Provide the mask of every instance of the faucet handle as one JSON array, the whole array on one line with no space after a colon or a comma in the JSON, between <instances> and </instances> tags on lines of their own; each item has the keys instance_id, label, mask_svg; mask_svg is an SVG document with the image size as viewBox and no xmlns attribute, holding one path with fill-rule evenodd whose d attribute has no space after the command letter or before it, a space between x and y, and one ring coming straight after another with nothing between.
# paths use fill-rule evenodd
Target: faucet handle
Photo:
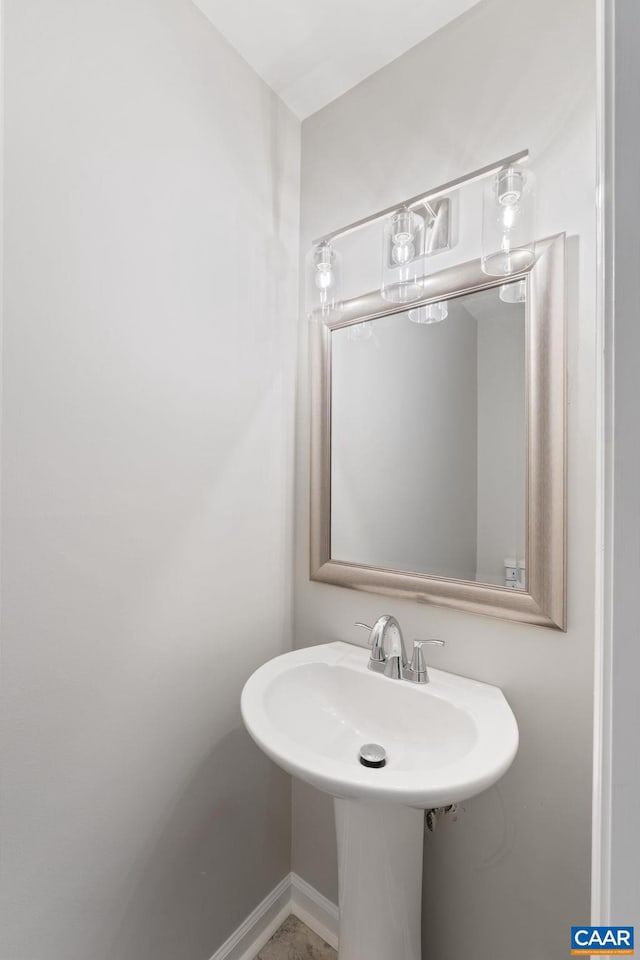
<instances>
[{"instance_id":1,"label":"faucet handle","mask_svg":"<svg viewBox=\"0 0 640 960\"><path fill-rule=\"evenodd\" d=\"M382 639L382 635L375 627L362 622L355 622L355 626L366 629L370 631L370 635L368 639L368 643L372 650L370 658L370 662L377 664L384 664L385 658L381 643Z\"/></svg>"},{"instance_id":2,"label":"faucet handle","mask_svg":"<svg viewBox=\"0 0 640 960\"><path fill-rule=\"evenodd\" d=\"M409 670L409 678L412 682L421 683L429 683L427 667L424 657L422 646L429 644L444 646L446 641L435 639L413 641L413 655Z\"/></svg>"}]
</instances>

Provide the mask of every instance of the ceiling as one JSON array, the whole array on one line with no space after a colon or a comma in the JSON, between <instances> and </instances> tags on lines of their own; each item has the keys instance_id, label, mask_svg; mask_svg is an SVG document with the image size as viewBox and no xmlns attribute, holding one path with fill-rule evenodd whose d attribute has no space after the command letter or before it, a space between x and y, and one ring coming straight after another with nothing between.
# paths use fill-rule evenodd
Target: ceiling
<instances>
[{"instance_id":1,"label":"ceiling","mask_svg":"<svg viewBox=\"0 0 640 960\"><path fill-rule=\"evenodd\" d=\"M388 0L193 0L228 41L301 120L306 118L393 60L474 5L479 0L406 0L401 4Z\"/></svg>"}]
</instances>

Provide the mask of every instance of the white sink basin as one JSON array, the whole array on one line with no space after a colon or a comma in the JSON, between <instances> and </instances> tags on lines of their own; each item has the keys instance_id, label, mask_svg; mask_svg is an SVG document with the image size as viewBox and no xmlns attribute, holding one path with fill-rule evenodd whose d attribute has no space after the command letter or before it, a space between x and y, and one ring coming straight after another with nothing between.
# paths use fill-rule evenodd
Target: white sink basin
<instances>
[{"instance_id":1,"label":"white sink basin","mask_svg":"<svg viewBox=\"0 0 640 960\"><path fill-rule=\"evenodd\" d=\"M242 715L249 733L266 754L287 771L335 797L382 801L427 808L463 800L483 791L499 779L511 765L519 743L516 720L501 691L497 687L429 668L430 682L424 686L389 678L367 670L369 651L340 642L289 652L260 667L246 683L242 696ZM370 741L384 746L388 758L384 769L366 768L359 763L359 748Z\"/></svg>"},{"instance_id":2,"label":"white sink basin","mask_svg":"<svg viewBox=\"0 0 640 960\"><path fill-rule=\"evenodd\" d=\"M474 796L496 782L508 770L518 747L518 728L511 710L499 688L429 668L430 683L421 686L368 671L369 651L339 642L286 653L262 666L248 679L242 694L242 715L248 731L263 751L285 770L334 796L338 850L340 925L339 960L421 960L421 899L424 815L421 808L439 807ZM386 749L386 766L368 769L359 762L360 747L375 742Z\"/></svg>"}]
</instances>

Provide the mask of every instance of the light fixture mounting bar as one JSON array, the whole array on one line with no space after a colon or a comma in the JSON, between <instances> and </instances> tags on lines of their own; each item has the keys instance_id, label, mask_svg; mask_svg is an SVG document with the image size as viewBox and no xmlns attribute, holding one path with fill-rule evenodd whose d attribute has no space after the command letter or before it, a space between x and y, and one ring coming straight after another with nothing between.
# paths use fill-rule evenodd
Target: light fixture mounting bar
<instances>
[{"instance_id":1,"label":"light fixture mounting bar","mask_svg":"<svg viewBox=\"0 0 640 960\"><path fill-rule=\"evenodd\" d=\"M345 236L367 225L386 218L403 206L411 209L452 191L462 186L484 178L503 169L527 160L529 156L529 150L525 149L436 187L425 193L400 201L396 204L386 208L322 236L312 241L313 245L332 241L340 237Z\"/></svg>"}]
</instances>

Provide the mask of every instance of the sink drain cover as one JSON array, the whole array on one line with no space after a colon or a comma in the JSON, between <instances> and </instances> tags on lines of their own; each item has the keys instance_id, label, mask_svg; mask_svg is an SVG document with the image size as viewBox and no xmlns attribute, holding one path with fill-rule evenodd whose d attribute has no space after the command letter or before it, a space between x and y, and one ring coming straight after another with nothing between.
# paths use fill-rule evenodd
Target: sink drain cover
<instances>
[{"instance_id":1,"label":"sink drain cover","mask_svg":"<svg viewBox=\"0 0 640 960\"><path fill-rule=\"evenodd\" d=\"M359 754L360 763L364 766L372 768L382 768L386 763L386 751L381 745L373 743L364 744L360 749Z\"/></svg>"}]
</instances>

